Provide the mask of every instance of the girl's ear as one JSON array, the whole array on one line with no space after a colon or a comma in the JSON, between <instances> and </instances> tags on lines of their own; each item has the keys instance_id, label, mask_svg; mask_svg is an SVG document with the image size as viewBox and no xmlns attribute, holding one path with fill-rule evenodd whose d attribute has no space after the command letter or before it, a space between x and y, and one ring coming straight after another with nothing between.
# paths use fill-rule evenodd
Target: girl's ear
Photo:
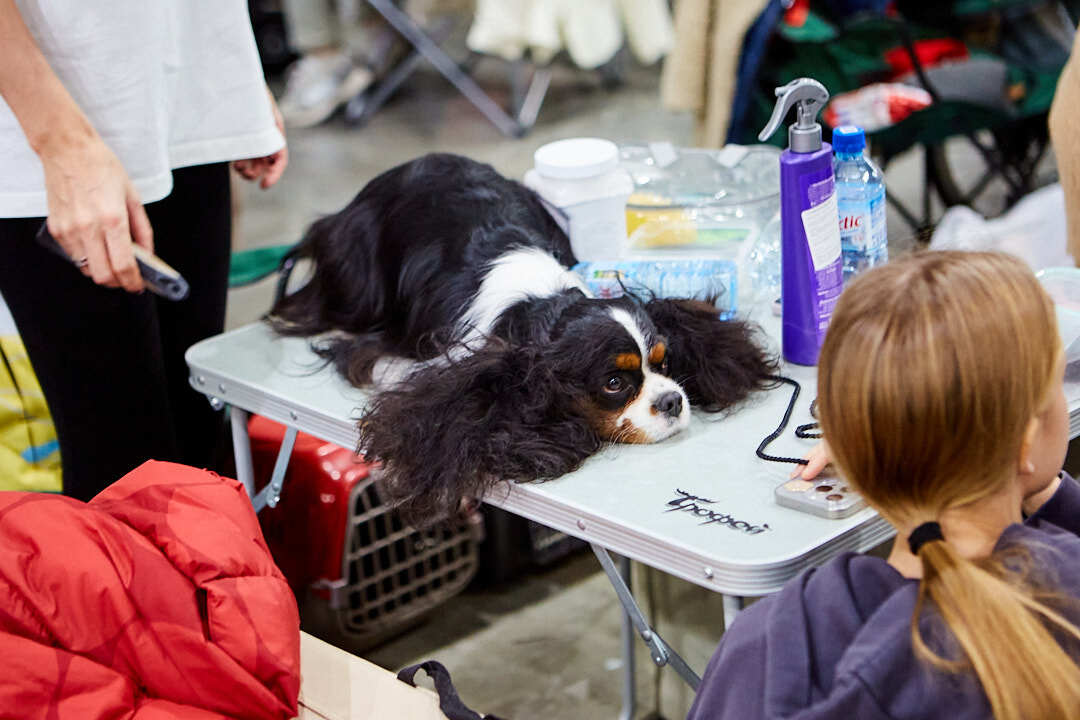
<instances>
[{"instance_id":1,"label":"girl's ear","mask_svg":"<svg viewBox=\"0 0 1080 720\"><path fill-rule=\"evenodd\" d=\"M463 497L481 498L498 480L523 481L551 479L574 469L601 447L601 440L578 408L574 393L563 385L541 349L508 345L494 339L476 353L420 369L399 386L378 393L366 409L360 423L360 451L369 460L381 462L380 487L408 521L420 526L430 525L456 512Z\"/></svg>"},{"instance_id":2,"label":"girl's ear","mask_svg":"<svg viewBox=\"0 0 1080 720\"><path fill-rule=\"evenodd\" d=\"M1019 454L1017 467L1018 473L1022 478L1030 475L1035 472L1036 467L1031 455L1037 435L1040 429L1040 419L1036 417L1030 420L1025 430L1022 440Z\"/></svg>"},{"instance_id":3,"label":"girl's ear","mask_svg":"<svg viewBox=\"0 0 1080 720\"><path fill-rule=\"evenodd\" d=\"M721 320L714 303L695 299L654 299L645 303L644 308L661 334L668 339L669 375L683 386L692 405L713 412L724 410L742 400L753 391L769 386L777 370L778 361L767 352L757 327L742 320Z\"/></svg>"}]
</instances>

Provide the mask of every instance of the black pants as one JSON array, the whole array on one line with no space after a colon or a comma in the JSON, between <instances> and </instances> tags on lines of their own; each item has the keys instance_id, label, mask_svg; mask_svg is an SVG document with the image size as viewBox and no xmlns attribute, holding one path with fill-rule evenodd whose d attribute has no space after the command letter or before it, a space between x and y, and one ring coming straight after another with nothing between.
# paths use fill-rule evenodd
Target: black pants
<instances>
[{"instance_id":1,"label":"black pants","mask_svg":"<svg viewBox=\"0 0 1080 720\"><path fill-rule=\"evenodd\" d=\"M223 331L231 236L231 214L228 163L175 170L173 192L165 199L145 206L154 231L155 253L181 273L191 286L189 297L176 303L147 292L137 295L96 285L69 263L42 248L33 240L43 218L0 219L0 292L11 311L51 411L59 438L65 495L86 500L147 459L171 460L199 467L213 467L222 431L222 414L212 410L205 397L189 387L184 352L192 343Z\"/></svg>"}]
</instances>

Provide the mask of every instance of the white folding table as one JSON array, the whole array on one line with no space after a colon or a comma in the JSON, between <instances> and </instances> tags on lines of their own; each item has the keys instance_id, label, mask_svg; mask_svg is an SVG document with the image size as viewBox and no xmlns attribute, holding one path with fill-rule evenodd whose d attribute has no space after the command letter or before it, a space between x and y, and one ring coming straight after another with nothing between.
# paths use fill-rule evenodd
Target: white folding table
<instances>
[{"instance_id":1,"label":"white folding table","mask_svg":"<svg viewBox=\"0 0 1080 720\"><path fill-rule=\"evenodd\" d=\"M654 662L671 665L696 689L699 677L649 628L628 587L629 558L723 594L726 626L747 597L769 594L802 571L846 551L863 552L892 537L892 528L870 508L843 519L826 519L776 505L773 489L786 479L793 466L762 461L754 454L759 441L778 425L792 393L788 385L756 395L727 417L695 412L688 430L657 445L614 445L586 461L579 470L545 483L501 483L484 498L486 502L590 542L624 605L624 717L631 717L634 709L632 626L650 647ZM357 445L356 422L366 394L351 386L313 354L306 339L278 337L262 324L252 324L198 343L186 352L193 388L207 395L216 407L231 406L238 479L254 491L246 420L249 413L259 413L288 427L271 482L254 498L257 508L277 501L296 430L351 449ZM803 389L789 428L770 448L772 454L800 457L812 444L794 437L794 425L810 421L809 406L816 392L816 369L785 365L783 373L799 381ZM1080 383L1070 391L1071 436L1080 435ZM758 318L774 339L780 330L777 318ZM607 553L612 550L624 559L620 574Z\"/></svg>"}]
</instances>

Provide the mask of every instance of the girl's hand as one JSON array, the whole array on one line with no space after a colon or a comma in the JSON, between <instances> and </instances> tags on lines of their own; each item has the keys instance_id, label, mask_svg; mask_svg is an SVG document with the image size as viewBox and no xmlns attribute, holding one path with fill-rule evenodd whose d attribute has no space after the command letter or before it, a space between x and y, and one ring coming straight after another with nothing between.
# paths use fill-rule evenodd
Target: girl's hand
<instances>
[{"instance_id":1,"label":"girl's hand","mask_svg":"<svg viewBox=\"0 0 1080 720\"><path fill-rule=\"evenodd\" d=\"M288 164L288 150L286 145L276 152L265 157L233 161L232 166L244 179L251 181L260 180L260 187L264 190L272 186L279 180ZM271 92L267 90L276 126L284 138L285 136L284 121Z\"/></svg>"},{"instance_id":2,"label":"girl's hand","mask_svg":"<svg viewBox=\"0 0 1080 720\"><path fill-rule=\"evenodd\" d=\"M831 463L831 454L828 446L826 442L822 441L808 452L804 457L806 461L805 465L798 466L796 470L792 472L790 477L800 476L805 480L811 480L818 476L825 467Z\"/></svg>"},{"instance_id":3,"label":"girl's hand","mask_svg":"<svg viewBox=\"0 0 1080 720\"><path fill-rule=\"evenodd\" d=\"M1060 486L1062 479L1059 474L1044 488L1024 498L1022 502L1022 510L1025 516L1031 516L1041 508L1056 492Z\"/></svg>"},{"instance_id":4,"label":"girl's hand","mask_svg":"<svg viewBox=\"0 0 1080 720\"><path fill-rule=\"evenodd\" d=\"M133 241L153 253L153 237L150 223L136 191L118 159L93 130L87 133L68 134L42 146L39 155L44 169L48 211L47 225L49 231L81 271L99 285L122 288L130 292L140 292L145 288L132 251Z\"/></svg>"}]
</instances>

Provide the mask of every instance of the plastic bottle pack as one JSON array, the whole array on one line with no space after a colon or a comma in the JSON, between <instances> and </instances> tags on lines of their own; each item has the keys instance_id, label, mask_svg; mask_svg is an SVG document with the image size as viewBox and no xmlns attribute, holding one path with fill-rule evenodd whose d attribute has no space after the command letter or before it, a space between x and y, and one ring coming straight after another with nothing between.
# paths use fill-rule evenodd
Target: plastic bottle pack
<instances>
[{"instance_id":1,"label":"plastic bottle pack","mask_svg":"<svg viewBox=\"0 0 1080 720\"><path fill-rule=\"evenodd\" d=\"M721 318L728 319L736 313L738 268L733 261L713 259L661 260L628 260L581 262L572 269L583 277L590 291L597 298L619 297L628 292L639 294L646 299L650 296L705 299L714 298Z\"/></svg>"}]
</instances>

